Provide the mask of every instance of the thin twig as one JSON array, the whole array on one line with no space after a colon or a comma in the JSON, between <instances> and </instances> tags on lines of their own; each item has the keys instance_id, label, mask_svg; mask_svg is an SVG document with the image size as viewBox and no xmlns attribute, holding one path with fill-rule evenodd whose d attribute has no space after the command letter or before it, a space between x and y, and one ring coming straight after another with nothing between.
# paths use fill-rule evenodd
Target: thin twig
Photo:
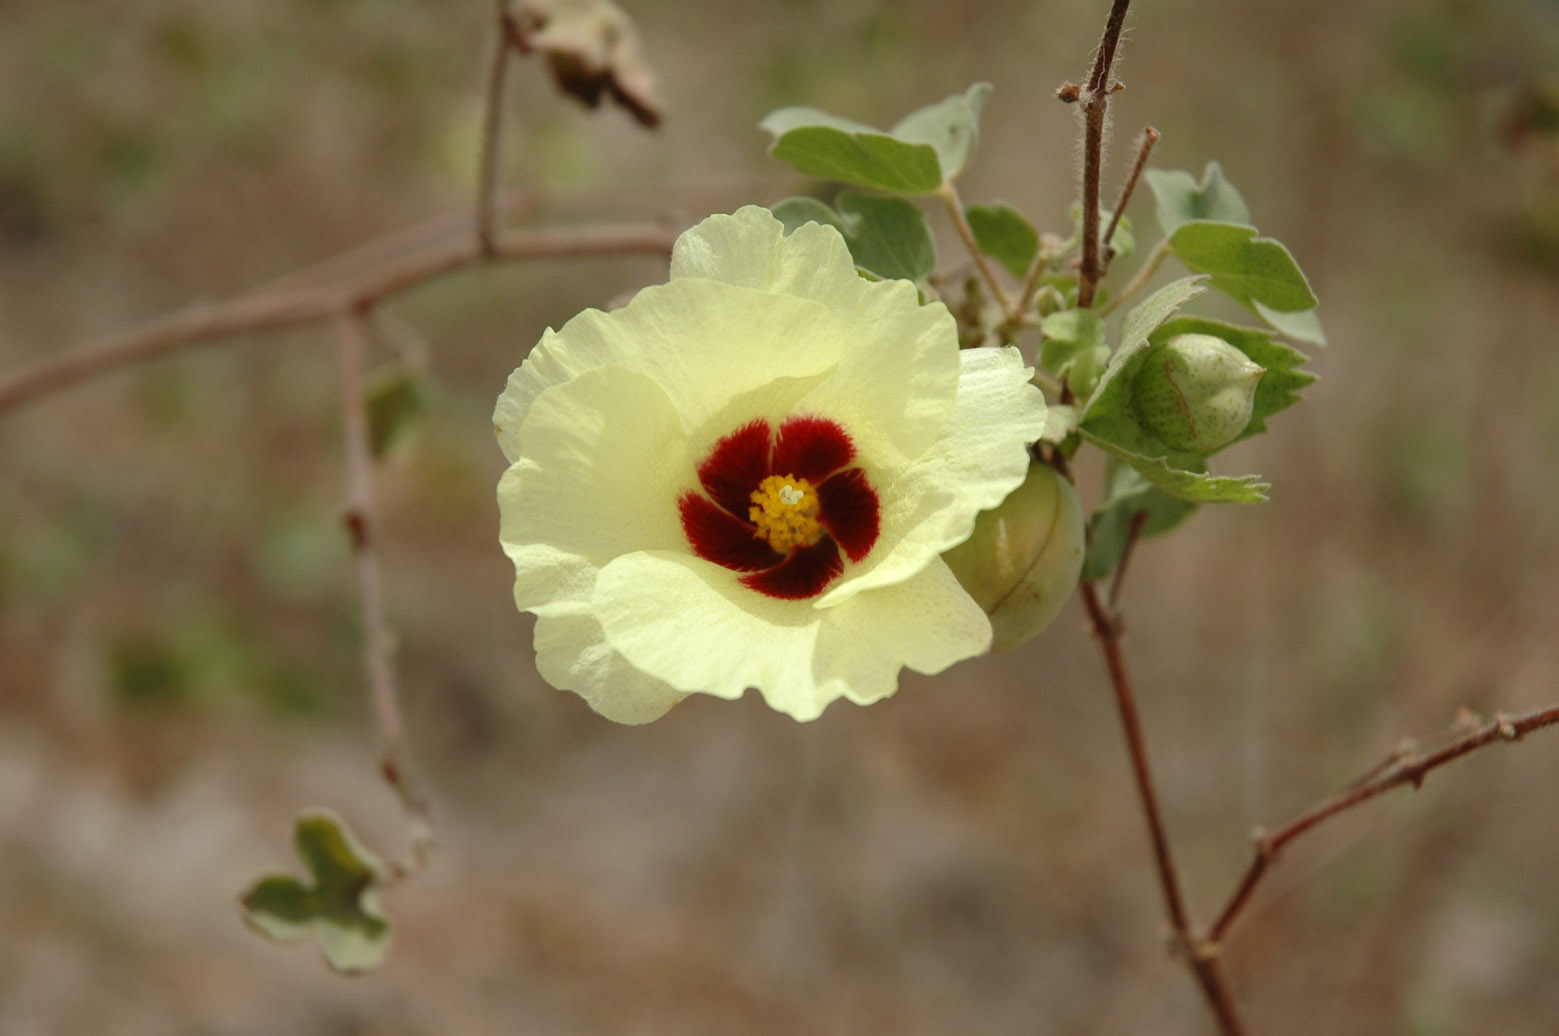
<instances>
[{"instance_id":1,"label":"thin twig","mask_svg":"<svg viewBox=\"0 0 1559 1036\"><path fill-rule=\"evenodd\" d=\"M955 185L950 181L943 184L936 193L943 202L956 230L996 300L1009 320L1016 319L1017 314L1012 298L998 279L993 269L980 249L963 211L962 202Z\"/></svg>"},{"instance_id":2,"label":"thin twig","mask_svg":"<svg viewBox=\"0 0 1559 1036\"><path fill-rule=\"evenodd\" d=\"M1144 130L1136 161L1112 213L1112 217L1103 236L1106 269L1116 254L1112 244L1113 236L1122 218L1125 209L1130 200L1153 147L1162 135L1155 128L1148 126Z\"/></svg>"},{"instance_id":3,"label":"thin twig","mask_svg":"<svg viewBox=\"0 0 1559 1036\"><path fill-rule=\"evenodd\" d=\"M1215 946L1221 944L1249 901L1257 885L1287 845L1321 823L1379 795L1405 784L1419 789L1430 772L1488 745L1518 741L1530 732L1559 724L1559 704L1512 717L1497 714L1495 718L1467 735L1425 755L1399 749L1383 767L1375 767L1372 775L1356 781L1343 791L1309 809L1274 832L1259 834L1255 840L1255 857L1209 931L1207 941Z\"/></svg>"},{"instance_id":4,"label":"thin twig","mask_svg":"<svg viewBox=\"0 0 1559 1036\"><path fill-rule=\"evenodd\" d=\"M479 251L483 256L492 257L496 251L498 181L503 149L503 113L507 69L512 52L513 18L506 0L498 0L498 29L494 41L495 50L489 72L484 103L484 119L480 158L475 230Z\"/></svg>"},{"instance_id":5,"label":"thin twig","mask_svg":"<svg viewBox=\"0 0 1559 1036\"><path fill-rule=\"evenodd\" d=\"M410 827L411 862L391 869L394 877L405 877L425 867L433 843L428 802L416 787L403 758L402 724L393 661L393 641L384 614L381 574L376 542L377 528L372 489L372 465L369 424L363 374L369 331L367 309L360 309L339 316L337 324L348 502L343 517L350 536L362 612L364 661L370 700L379 735L381 773L399 798Z\"/></svg>"},{"instance_id":6,"label":"thin twig","mask_svg":"<svg viewBox=\"0 0 1559 1036\"><path fill-rule=\"evenodd\" d=\"M1140 510L1133 513L1129 523L1127 539L1116 568L1106 599L1108 610L1114 615L1117 611L1119 598L1129 563L1134 554L1142 532L1148 518L1148 511Z\"/></svg>"},{"instance_id":7,"label":"thin twig","mask_svg":"<svg viewBox=\"0 0 1559 1036\"><path fill-rule=\"evenodd\" d=\"M489 263L606 254L668 254L676 237L674 228L644 223L510 232L498 240L494 254L486 257L470 241L438 244L407 255L396 255L346 282L265 290L219 303L196 305L38 362L0 379L0 416L40 398L117 369L158 356L243 335L275 332L327 320L369 307L421 285L473 266Z\"/></svg>"}]
</instances>

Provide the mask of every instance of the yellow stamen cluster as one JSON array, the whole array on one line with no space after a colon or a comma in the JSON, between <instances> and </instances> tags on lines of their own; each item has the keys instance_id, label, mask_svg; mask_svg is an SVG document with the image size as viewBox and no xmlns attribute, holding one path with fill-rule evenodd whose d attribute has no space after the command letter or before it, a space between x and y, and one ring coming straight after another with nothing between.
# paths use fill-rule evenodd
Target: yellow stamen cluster
<instances>
[{"instance_id":1,"label":"yellow stamen cluster","mask_svg":"<svg viewBox=\"0 0 1559 1036\"><path fill-rule=\"evenodd\" d=\"M809 481L789 476L773 475L764 479L750 495L753 506L749 510L749 519L756 527L756 535L766 540L775 550L784 553L796 547L816 543L822 536L822 528L817 518L821 508L816 491Z\"/></svg>"}]
</instances>

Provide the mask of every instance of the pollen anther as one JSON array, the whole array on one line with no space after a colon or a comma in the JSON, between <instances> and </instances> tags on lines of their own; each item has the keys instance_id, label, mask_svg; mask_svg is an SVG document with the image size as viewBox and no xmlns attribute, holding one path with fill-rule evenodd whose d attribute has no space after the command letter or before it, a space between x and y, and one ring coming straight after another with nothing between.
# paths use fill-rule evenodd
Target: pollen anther
<instances>
[{"instance_id":1,"label":"pollen anther","mask_svg":"<svg viewBox=\"0 0 1559 1036\"><path fill-rule=\"evenodd\" d=\"M786 475L772 475L763 479L750 495L749 519L756 528L755 534L769 543L776 551L785 552L797 547L810 545L822 538L823 530L818 518L820 503L815 489L808 480Z\"/></svg>"}]
</instances>

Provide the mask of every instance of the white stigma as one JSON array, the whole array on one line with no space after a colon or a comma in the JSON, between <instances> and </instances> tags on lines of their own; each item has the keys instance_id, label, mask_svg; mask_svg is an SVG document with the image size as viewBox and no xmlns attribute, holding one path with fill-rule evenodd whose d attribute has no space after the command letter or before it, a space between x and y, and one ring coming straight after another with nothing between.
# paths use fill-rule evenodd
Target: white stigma
<instances>
[{"instance_id":1,"label":"white stigma","mask_svg":"<svg viewBox=\"0 0 1559 1036\"><path fill-rule=\"evenodd\" d=\"M794 506L800 503L805 497L804 491L787 484L780 489L779 498L782 503L787 506Z\"/></svg>"}]
</instances>

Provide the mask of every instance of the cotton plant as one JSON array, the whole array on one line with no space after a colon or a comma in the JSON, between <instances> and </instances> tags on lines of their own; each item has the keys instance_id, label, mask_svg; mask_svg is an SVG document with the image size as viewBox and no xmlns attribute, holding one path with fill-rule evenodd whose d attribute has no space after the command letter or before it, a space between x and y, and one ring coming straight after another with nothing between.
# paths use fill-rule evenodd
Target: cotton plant
<instances>
[{"instance_id":1,"label":"cotton plant","mask_svg":"<svg viewBox=\"0 0 1559 1036\"><path fill-rule=\"evenodd\" d=\"M992 88L983 84L909 114L889 132L810 108L785 108L764 119L774 154L807 175L849 188L708 217L676 240L667 283L646 288L617 311L588 310L541 338L509 380L493 415L498 442L510 464L498 486L502 547L514 565L516 606L535 615L535 656L542 677L620 723L650 722L693 693L735 699L750 689L796 720L812 720L838 698L864 706L894 694L902 668L932 674L994 648L1016 648L1048 625L1080 582L1108 577L1136 536L1164 534L1205 503L1262 501L1267 485L1254 475L1212 475L1208 458L1265 427L1312 379L1292 341L1320 341L1314 295L1286 249L1250 227L1243 201L1214 164L1200 177L1150 169L1163 239L1145 258L1136 281L1092 307L1080 304L1080 274L1068 265L1081 230L1043 235L1011 204L965 205L955 186L977 149L979 117ZM918 196L938 200L971 247L976 276L937 276L937 248ZM1107 495L1088 516L1071 481L1071 463L1090 446L1105 454ZM1192 315L1185 308L1211 287L1248 306L1265 326L1238 326ZM1168 254L1194 272L1133 300ZM1102 246L1124 259L1132 225L1122 217Z\"/></svg>"},{"instance_id":2,"label":"cotton plant","mask_svg":"<svg viewBox=\"0 0 1559 1036\"><path fill-rule=\"evenodd\" d=\"M1480 749L1559 724L1559 705L1485 720L1466 714L1458 736L1423 752L1408 742L1343 790L1254 838L1249 864L1212 920L1199 924L1186 902L1162 815L1124 653L1118 598L1132 553L1145 541L1182 529L1204 505L1261 503L1271 486L1259 475L1231 470L1224 451L1267 430L1312 381L1304 349L1325 344L1314 293L1289 250L1260 231L1245 198L1210 160L1198 172L1152 167L1157 130L1144 129L1122 178L1103 169L1114 68L1130 0L1112 0L1088 77L1055 91L1079 115L1077 197L1048 198L1044 220L1001 198L965 199L960 183L981 150L981 115L1004 98L985 82L906 113L888 130L814 107L785 107L760 120L773 157L806 178L797 197L762 198L681 229L650 222L555 228L504 226L500 198L506 74L517 57L536 56L563 94L592 109L608 102L648 129L664 117L654 73L631 17L611 0L500 0L495 10L470 241L421 245L425 232L393 234L263 289L168 315L0 376L0 416L108 371L223 338L324 324L336 333L346 481L345 521L359 593L367 691L379 741L379 770L402 808L403 856L375 854L329 809L299 815L293 841L305 874L269 872L239 899L246 923L274 942L314 942L333 969L352 974L381 966L397 936L382 893L425 870L435 845L432 809L405 765L390 624L382 597L373 478L375 461L398 447L422 407L415 333L389 334L383 305L411 289L479 265L587 255L670 254L669 276L613 310L589 309L526 343L492 413L498 448L509 463L496 488L516 608L533 614L537 671L612 722L647 724L694 694L734 700L751 692L796 721L814 721L839 700L867 707L896 693L903 670L933 675L989 651L1025 650L1075 598L1104 661L1175 951L1225 1036L1249 1033L1222 969L1228 935L1285 847L1329 819ZM367 369L374 347L397 339L397 360L376 375ZM945 220L960 253L939 256L932 221Z\"/></svg>"}]
</instances>

